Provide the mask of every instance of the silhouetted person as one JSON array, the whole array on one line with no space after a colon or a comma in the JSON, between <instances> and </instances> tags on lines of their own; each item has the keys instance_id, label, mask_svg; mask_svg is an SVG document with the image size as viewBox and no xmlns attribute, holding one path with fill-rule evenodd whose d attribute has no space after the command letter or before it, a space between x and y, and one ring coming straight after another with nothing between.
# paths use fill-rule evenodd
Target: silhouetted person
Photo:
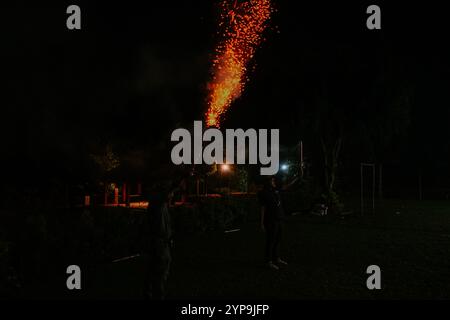
<instances>
[{"instance_id":1,"label":"silhouetted person","mask_svg":"<svg viewBox=\"0 0 450 320\"><path fill-rule=\"evenodd\" d=\"M259 198L261 205L261 229L266 232L265 257L265 261L268 267L275 270L278 270L280 265L286 265L288 264L279 257L279 249L282 236L283 223L285 216L280 192L281 190L277 185L276 177L271 177L259 194ZM296 179L287 186L282 189L285 190L298 180Z\"/></svg>"},{"instance_id":2,"label":"silhouetted person","mask_svg":"<svg viewBox=\"0 0 450 320\"><path fill-rule=\"evenodd\" d=\"M147 215L148 219L148 237L147 254L148 258L147 271L146 292L147 298L161 300L165 298L166 294L166 287L171 261L172 233L172 229L171 220L169 212L169 204L173 198L174 188L168 188L164 187L165 190L160 191L154 199L150 199Z\"/></svg>"}]
</instances>

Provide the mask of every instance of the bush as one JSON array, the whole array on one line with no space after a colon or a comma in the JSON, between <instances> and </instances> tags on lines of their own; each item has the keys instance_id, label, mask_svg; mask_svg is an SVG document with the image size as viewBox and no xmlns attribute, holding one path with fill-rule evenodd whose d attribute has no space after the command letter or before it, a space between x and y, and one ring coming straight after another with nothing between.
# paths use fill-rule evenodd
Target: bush
<instances>
[{"instance_id":1,"label":"bush","mask_svg":"<svg viewBox=\"0 0 450 320\"><path fill-rule=\"evenodd\" d=\"M13 215L17 221L14 223L8 222L7 226L15 226L18 231L11 231L9 238L4 230L0 230L0 286L5 287L7 282L13 281L16 273L25 286L32 280L54 272L48 268L59 268L64 265L72 264L75 260L78 264L105 262L114 259L142 252L147 238L146 223L146 212L119 207L83 208L64 210L57 210L43 214L29 214ZM233 228L239 227L249 219L256 210L256 202L254 197L243 196L238 198L230 196L214 198L210 197L197 199L191 204L186 204L171 208L172 223L176 235L186 233L221 232Z\"/></svg>"},{"instance_id":2,"label":"bush","mask_svg":"<svg viewBox=\"0 0 450 320\"><path fill-rule=\"evenodd\" d=\"M5 240L0 240L0 297L7 297L11 294L11 290L16 289L20 284L16 272L12 266L11 251L12 243L4 241Z\"/></svg>"},{"instance_id":3,"label":"bush","mask_svg":"<svg viewBox=\"0 0 450 320\"><path fill-rule=\"evenodd\" d=\"M206 198L197 198L192 205L185 205L173 208L172 214L174 221L176 232L187 233L199 233L217 231L222 231L237 227L246 222L250 214L256 210L256 202L255 198L250 199L230 197L210 197Z\"/></svg>"},{"instance_id":4,"label":"bush","mask_svg":"<svg viewBox=\"0 0 450 320\"><path fill-rule=\"evenodd\" d=\"M327 204L330 209L331 214L338 214L342 212L344 207L338 195L335 191L330 191L326 194L323 194L322 197L323 201Z\"/></svg>"}]
</instances>

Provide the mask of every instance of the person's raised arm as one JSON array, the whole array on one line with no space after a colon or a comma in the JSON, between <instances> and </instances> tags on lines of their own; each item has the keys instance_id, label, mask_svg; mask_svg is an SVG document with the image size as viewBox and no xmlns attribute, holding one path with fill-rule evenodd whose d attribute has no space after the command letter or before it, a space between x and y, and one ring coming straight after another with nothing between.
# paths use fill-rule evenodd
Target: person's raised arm
<instances>
[{"instance_id":1,"label":"person's raised arm","mask_svg":"<svg viewBox=\"0 0 450 320\"><path fill-rule=\"evenodd\" d=\"M283 186L282 190L285 191L289 189L299 180L299 176L296 176L292 181L287 184Z\"/></svg>"}]
</instances>

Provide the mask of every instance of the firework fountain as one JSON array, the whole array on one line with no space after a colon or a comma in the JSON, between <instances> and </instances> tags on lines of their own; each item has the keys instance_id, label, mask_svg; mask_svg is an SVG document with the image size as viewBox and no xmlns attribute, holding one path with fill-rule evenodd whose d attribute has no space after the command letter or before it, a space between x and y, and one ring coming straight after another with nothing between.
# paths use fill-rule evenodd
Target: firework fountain
<instances>
[{"instance_id":1,"label":"firework fountain","mask_svg":"<svg viewBox=\"0 0 450 320\"><path fill-rule=\"evenodd\" d=\"M271 0L248 0L244 1L232 0L224 0L221 4L221 13L219 23L222 38L216 48L215 57L213 61L212 79L208 85L209 92L208 101L208 109L206 113L206 125L209 127L220 127L220 122L223 116L234 100L238 98L242 93L248 80L248 69L249 63L254 56L256 50L264 39L262 35L265 29L273 11Z\"/></svg>"}]
</instances>

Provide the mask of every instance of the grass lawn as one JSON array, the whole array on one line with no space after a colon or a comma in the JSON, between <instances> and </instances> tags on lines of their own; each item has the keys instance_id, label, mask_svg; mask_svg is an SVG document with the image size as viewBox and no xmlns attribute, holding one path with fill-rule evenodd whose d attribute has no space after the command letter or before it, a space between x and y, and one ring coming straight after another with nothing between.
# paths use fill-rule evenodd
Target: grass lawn
<instances>
[{"instance_id":1,"label":"grass lawn","mask_svg":"<svg viewBox=\"0 0 450 320\"><path fill-rule=\"evenodd\" d=\"M256 216L237 233L217 233L192 236L179 235L173 252L173 262L169 284L170 299L234 299L348 299L397 299L401 298L450 299L450 202L385 201L375 214L362 217L349 216L344 219L300 215L289 217L285 227L282 250L283 258L289 262L288 266L279 271L267 270L262 263L264 235L259 229ZM83 267L83 291L71 292L65 289L65 274L61 273L52 281L34 289L27 294L33 297L137 299L141 297L142 283L145 267L141 258L135 258L126 261ZM371 291L366 288L367 266L377 264L382 270L382 290Z\"/></svg>"}]
</instances>

